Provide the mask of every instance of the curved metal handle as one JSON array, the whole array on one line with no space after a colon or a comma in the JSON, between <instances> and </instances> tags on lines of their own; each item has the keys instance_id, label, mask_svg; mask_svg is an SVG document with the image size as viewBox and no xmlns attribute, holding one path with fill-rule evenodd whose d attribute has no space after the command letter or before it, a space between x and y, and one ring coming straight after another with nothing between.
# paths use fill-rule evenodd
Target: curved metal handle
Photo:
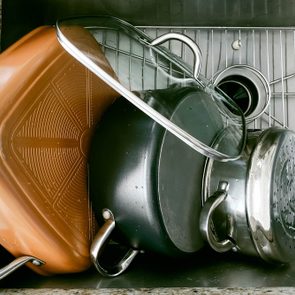
<instances>
[{"instance_id":1,"label":"curved metal handle","mask_svg":"<svg viewBox=\"0 0 295 295\"><path fill-rule=\"evenodd\" d=\"M200 216L200 231L203 236L207 241L211 247L213 249L218 252L225 252L231 250L235 245L232 240L228 239L221 241L218 240L211 227L212 223L212 217L215 210L226 198L229 185L224 181L219 182L218 190L214 194L207 199L204 206L201 211Z\"/></svg>"},{"instance_id":2,"label":"curved metal handle","mask_svg":"<svg viewBox=\"0 0 295 295\"><path fill-rule=\"evenodd\" d=\"M190 47L194 54L195 60L193 71L194 78L197 79L199 75L201 67L202 55L201 51L198 45L190 38L189 37L179 33L168 33L158 37L151 42L151 45L155 46L163 43L166 41L174 39L174 40L178 40L184 43Z\"/></svg>"},{"instance_id":3,"label":"curved metal handle","mask_svg":"<svg viewBox=\"0 0 295 295\"><path fill-rule=\"evenodd\" d=\"M0 269L0 280L7 276L25 264L29 262L30 262L36 266L40 266L44 264L45 264L45 262L35 257L31 256L21 256L23 257L19 257L14 260L6 266Z\"/></svg>"},{"instance_id":4,"label":"curved metal handle","mask_svg":"<svg viewBox=\"0 0 295 295\"><path fill-rule=\"evenodd\" d=\"M115 227L115 221L114 217L112 213L109 209L103 209L103 216L105 220L104 225L100 228L97 234L92 243L90 251L90 256L93 263L100 274L107 277L114 277L119 275L126 270L135 257L139 252L139 250L129 249L119 263L113 266L106 268L100 264L99 260L103 252L104 248L107 244L110 238L110 236Z\"/></svg>"}]
</instances>

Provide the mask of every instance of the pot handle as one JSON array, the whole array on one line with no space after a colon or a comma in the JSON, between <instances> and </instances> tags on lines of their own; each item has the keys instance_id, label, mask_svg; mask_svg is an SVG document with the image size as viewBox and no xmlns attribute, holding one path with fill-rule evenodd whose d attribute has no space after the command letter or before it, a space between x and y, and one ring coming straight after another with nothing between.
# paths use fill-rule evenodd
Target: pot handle
<instances>
[{"instance_id":1,"label":"pot handle","mask_svg":"<svg viewBox=\"0 0 295 295\"><path fill-rule=\"evenodd\" d=\"M151 43L152 46L160 45L166 41L174 39L182 42L189 46L193 52L195 60L193 72L194 77L197 81L200 72L201 66L202 56L201 51L198 45L190 38L189 37L179 33L175 33L171 32L160 36L153 40Z\"/></svg>"},{"instance_id":2,"label":"pot handle","mask_svg":"<svg viewBox=\"0 0 295 295\"><path fill-rule=\"evenodd\" d=\"M139 252L139 250L129 249L118 264L111 266L107 268L103 267L100 263L99 260L103 252L105 247L110 240L110 236L113 231L115 227L115 221L113 213L108 209L103 209L103 216L105 221L104 225L100 228L91 245L90 254L91 259L96 268L100 274L106 277L114 277L119 275L126 270L135 257Z\"/></svg>"},{"instance_id":3,"label":"pot handle","mask_svg":"<svg viewBox=\"0 0 295 295\"><path fill-rule=\"evenodd\" d=\"M27 263L30 262L34 265L37 266L41 266L45 264L45 262L35 257L31 256L22 256L17 258L10 263L4 267L0 269L0 280L4 278L22 266Z\"/></svg>"},{"instance_id":4,"label":"pot handle","mask_svg":"<svg viewBox=\"0 0 295 295\"><path fill-rule=\"evenodd\" d=\"M225 252L230 250L236 246L234 242L230 239L226 239L219 241L212 227L213 222L212 218L215 210L226 198L229 185L226 181L220 181L218 187L217 191L211 196L207 199L201 211L200 216L200 229L201 233L205 239L210 244L211 248L218 252Z\"/></svg>"}]
</instances>

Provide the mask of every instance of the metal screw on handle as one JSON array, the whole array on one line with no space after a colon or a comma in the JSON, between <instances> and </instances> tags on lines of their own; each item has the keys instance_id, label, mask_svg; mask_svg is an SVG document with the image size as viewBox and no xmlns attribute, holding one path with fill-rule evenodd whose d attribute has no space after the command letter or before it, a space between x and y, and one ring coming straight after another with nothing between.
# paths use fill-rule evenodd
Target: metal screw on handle
<instances>
[{"instance_id":1,"label":"metal screw on handle","mask_svg":"<svg viewBox=\"0 0 295 295\"><path fill-rule=\"evenodd\" d=\"M230 250L236 246L230 239L226 239L221 241L219 241L214 233L211 228L213 214L216 208L226 199L229 186L227 182L221 181L218 186L218 190L211 196L207 199L204 206L201 211L200 218L200 229L201 233L207 242L208 242L212 249L218 252L225 252Z\"/></svg>"},{"instance_id":2,"label":"metal screw on handle","mask_svg":"<svg viewBox=\"0 0 295 295\"><path fill-rule=\"evenodd\" d=\"M114 277L119 275L126 270L135 257L139 252L139 250L129 249L127 252L118 264L111 266L107 268L102 266L100 263L100 259L103 253L105 247L109 243L110 236L113 231L115 227L115 221L114 217L112 213L109 209L103 209L103 216L105 220L104 225L100 228L97 234L92 243L90 251L91 260L100 274L106 277Z\"/></svg>"},{"instance_id":3,"label":"metal screw on handle","mask_svg":"<svg viewBox=\"0 0 295 295\"><path fill-rule=\"evenodd\" d=\"M189 37L179 33L168 33L158 37L151 42L151 45L155 46L164 43L165 41L172 40L178 40L184 43L190 47L194 54L195 60L193 72L194 78L197 79L199 75L201 67L202 56L201 51L198 45L190 38Z\"/></svg>"}]
</instances>

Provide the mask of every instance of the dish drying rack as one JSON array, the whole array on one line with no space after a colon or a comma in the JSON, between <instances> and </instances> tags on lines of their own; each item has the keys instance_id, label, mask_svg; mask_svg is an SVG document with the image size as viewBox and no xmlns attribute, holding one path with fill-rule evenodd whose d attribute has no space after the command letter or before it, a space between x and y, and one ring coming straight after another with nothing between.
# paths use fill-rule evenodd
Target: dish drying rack
<instances>
[{"instance_id":1,"label":"dish drying rack","mask_svg":"<svg viewBox=\"0 0 295 295\"><path fill-rule=\"evenodd\" d=\"M262 27L245 28L233 27L173 27L139 26L138 28L142 30L153 39L163 34L170 32L174 32L181 33L188 36L196 42L200 48L202 53L202 61L201 74L210 80L219 72L233 65L247 65L261 72L269 84L271 91L271 95L269 103L263 114L253 121L249 123L247 127L251 129L265 129L272 126L276 126L295 130L295 116L292 116L292 110L295 109L295 29L286 27L282 28ZM123 84L128 83L131 89L133 81L130 81L131 77L138 80L142 79L142 88L146 88L149 83L148 78L148 73L132 73L135 69L134 65L141 63L147 64L148 60L137 48L133 48L132 44L126 44L119 34L112 34L109 39L105 36L99 40L103 47L118 51L114 58L112 66L117 67L121 64L129 64L129 66L124 66L129 81L123 81ZM185 44L175 40L171 40L163 45L180 57L189 65L193 65L194 61L194 57L192 52Z\"/></svg>"}]
</instances>

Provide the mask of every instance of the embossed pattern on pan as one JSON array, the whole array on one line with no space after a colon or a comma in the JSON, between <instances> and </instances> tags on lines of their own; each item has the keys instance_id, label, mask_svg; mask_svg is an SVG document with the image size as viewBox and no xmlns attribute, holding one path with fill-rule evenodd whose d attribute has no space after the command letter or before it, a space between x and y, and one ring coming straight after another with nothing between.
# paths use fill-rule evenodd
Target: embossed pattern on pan
<instances>
[{"instance_id":1,"label":"embossed pattern on pan","mask_svg":"<svg viewBox=\"0 0 295 295\"><path fill-rule=\"evenodd\" d=\"M89 249L95 224L90 207L87 188L87 158L91 135L93 128L108 105L112 103L117 94L63 50L57 41L53 27L41 27L32 32L0 55L0 77L3 82L0 87L1 102L0 119L1 124L0 187L1 194L0 207L1 222L0 235L0 243L15 256L32 255L46 262L41 268L33 267L35 271L45 274L83 271L90 266Z\"/></svg>"}]
</instances>

